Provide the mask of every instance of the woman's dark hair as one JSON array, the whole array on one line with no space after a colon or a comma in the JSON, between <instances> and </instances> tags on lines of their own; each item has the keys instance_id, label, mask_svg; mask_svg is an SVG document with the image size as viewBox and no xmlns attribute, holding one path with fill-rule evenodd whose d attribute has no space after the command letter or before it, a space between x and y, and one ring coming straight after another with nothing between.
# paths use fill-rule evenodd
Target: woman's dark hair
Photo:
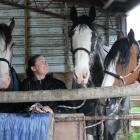
<instances>
[{"instance_id":1,"label":"woman's dark hair","mask_svg":"<svg viewBox=\"0 0 140 140\"><path fill-rule=\"evenodd\" d=\"M26 74L28 78L33 78L34 76L34 74L32 70L31 71L31 67L35 65L36 59L42 55L37 54L35 55L30 57L30 59L28 61L28 66L26 70Z\"/></svg>"}]
</instances>

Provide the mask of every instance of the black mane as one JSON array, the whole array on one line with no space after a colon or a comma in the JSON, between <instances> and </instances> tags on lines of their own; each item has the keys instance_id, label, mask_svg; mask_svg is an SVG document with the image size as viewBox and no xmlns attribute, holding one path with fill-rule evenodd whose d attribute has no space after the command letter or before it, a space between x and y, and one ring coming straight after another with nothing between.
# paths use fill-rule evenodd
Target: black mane
<instances>
[{"instance_id":1,"label":"black mane","mask_svg":"<svg viewBox=\"0 0 140 140\"><path fill-rule=\"evenodd\" d=\"M72 27L73 30L77 25L86 25L90 28L92 29L92 21L89 16L85 15L81 15L83 16L78 17L76 21L74 23Z\"/></svg>"},{"instance_id":2,"label":"black mane","mask_svg":"<svg viewBox=\"0 0 140 140\"><path fill-rule=\"evenodd\" d=\"M108 67L111 62L112 60L112 62L116 60L115 59L119 52L119 58L117 63L122 65L122 67L126 67L128 64L130 57L130 49L133 45L134 44L138 46L139 46L136 40L135 39L135 35L133 30L131 28L129 34L128 32L128 37L126 38L122 38L116 41L113 45L111 49L105 59L104 65L105 69Z\"/></svg>"},{"instance_id":3,"label":"black mane","mask_svg":"<svg viewBox=\"0 0 140 140\"><path fill-rule=\"evenodd\" d=\"M8 25L2 23L1 25L0 23L0 36L4 38L2 39L4 39L6 43L6 48L7 46L11 41L12 38L11 31Z\"/></svg>"},{"instance_id":4,"label":"black mane","mask_svg":"<svg viewBox=\"0 0 140 140\"><path fill-rule=\"evenodd\" d=\"M109 65L111 62L112 60L112 62L115 61L116 56L117 58L118 52L119 54L119 59L117 63L123 65L124 67L127 66L128 62L129 62L130 54L130 50L131 44L130 46L129 42L127 38L123 38L121 39L116 41L113 45L107 56L106 56L104 64L105 68L106 69Z\"/></svg>"}]
</instances>

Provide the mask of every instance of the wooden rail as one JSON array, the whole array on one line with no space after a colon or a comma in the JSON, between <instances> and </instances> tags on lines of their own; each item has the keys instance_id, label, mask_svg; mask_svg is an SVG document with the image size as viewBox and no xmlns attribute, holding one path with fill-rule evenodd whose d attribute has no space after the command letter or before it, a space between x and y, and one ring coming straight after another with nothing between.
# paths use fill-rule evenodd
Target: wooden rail
<instances>
[{"instance_id":1,"label":"wooden rail","mask_svg":"<svg viewBox=\"0 0 140 140\"><path fill-rule=\"evenodd\" d=\"M34 91L23 91L11 92L1 91L0 94L0 103L8 103L25 102L30 102L49 101L56 101L75 100L80 100L89 99L106 98L115 97L132 96L136 96L140 95L140 84L136 83L128 86L116 87L107 87L95 88L77 89L58 90L52 90Z\"/></svg>"}]
</instances>

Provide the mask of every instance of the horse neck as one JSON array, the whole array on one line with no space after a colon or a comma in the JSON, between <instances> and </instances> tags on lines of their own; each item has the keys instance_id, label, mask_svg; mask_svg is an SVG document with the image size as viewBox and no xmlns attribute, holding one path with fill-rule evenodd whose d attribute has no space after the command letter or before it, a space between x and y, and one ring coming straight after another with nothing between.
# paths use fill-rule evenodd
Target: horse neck
<instances>
[{"instance_id":1,"label":"horse neck","mask_svg":"<svg viewBox=\"0 0 140 140\"><path fill-rule=\"evenodd\" d=\"M98 53L97 52L96 50L93 54L93 55L90 60L90 81L92 81L92 84L96 87L102 86L101 85L103 78L103 65L102 65L100 57Z\"/></svg>"},{"instance_id":2,"label":"horse neck","mask_svg":"<svg viewBox=\"0 0 140 140\"><path fill-rule=\"evenodd\" d=\"M113 86L114 80L115 82L115 77L114 77L111 75L105 73L104 76L103 81L101 86L105 87L106 86ZM111 61L109 65L106 69L106 71L108 71L112 73L117 74L116 69L116 64L118 60L118 54L116 58L113 62Z\"/></svg>"},{"instance_id":3,"label":"horse neck","mask_svg":"<svg viewBox=\"0 0 140 140\"><path fill-rule=\"evenodd\" d=\"M95 50L95 54L99 56L100 62L102 66L103 68L104 66L104 62L106 55L103 51L102 47L101 46L97 46Z\"/></svg>"}]
</instances>

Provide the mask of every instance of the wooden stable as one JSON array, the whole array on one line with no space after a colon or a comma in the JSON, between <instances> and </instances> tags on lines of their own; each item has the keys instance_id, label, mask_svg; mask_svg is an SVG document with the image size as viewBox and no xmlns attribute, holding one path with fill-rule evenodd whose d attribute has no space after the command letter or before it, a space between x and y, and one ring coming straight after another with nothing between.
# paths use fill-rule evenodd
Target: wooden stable
<instances>
[{"instance_id":1,"label":"wooden stable","mask_svg":"<svg viewBox=\"0 0 140 140\"><path fill-rule=\"evenodd\" d=\"M96 26L97 24L99 34L101 34L106 41L106 45L111 46L116 39L117 35L116 31L123 31L126 35L126 12L127 12L140 2L137 0L121 0L117 1L113 0L76 0L72 1L68 0L65 1L59 0L52 1L48 0L43 0L33 1L28 4L28 0L22 0L18 1L10 0L0 0L0 22L7 22L14 14L16 22L16 27L13 36L15 45L13 53L14 51L13 65L16 70L18 74L25 73L27 62L30 55L38 54L42 54L46 57L49 64L49 72L53 72L55 77L58 77L65 82L68 88L71 88L71 84L72 60L70 50L70 46L69 39L68 35L71 24L69 17L69 9L74 5L76 6L80 14L85 14L88 10L91 5L95 5L97 12L97 16L95 22ZM104 87L98 88L76 89L60 90L32 91L4 92L6 91L0 92L0 103L9 103L30 102L53 101L81 100L89 99L108 98L115 97L134 96L136 97L140 95L140 84L134 84L129 86L117 87ZM90 120L97 118L87 118L82 114L56 114L54 122L54 132L53 134L54 140L85 140L85 119ZM134 106L139 105L139 100L133 97L130 103ZM57 75L56 72L61 72Z\"/></svg>"}]
</instances>

